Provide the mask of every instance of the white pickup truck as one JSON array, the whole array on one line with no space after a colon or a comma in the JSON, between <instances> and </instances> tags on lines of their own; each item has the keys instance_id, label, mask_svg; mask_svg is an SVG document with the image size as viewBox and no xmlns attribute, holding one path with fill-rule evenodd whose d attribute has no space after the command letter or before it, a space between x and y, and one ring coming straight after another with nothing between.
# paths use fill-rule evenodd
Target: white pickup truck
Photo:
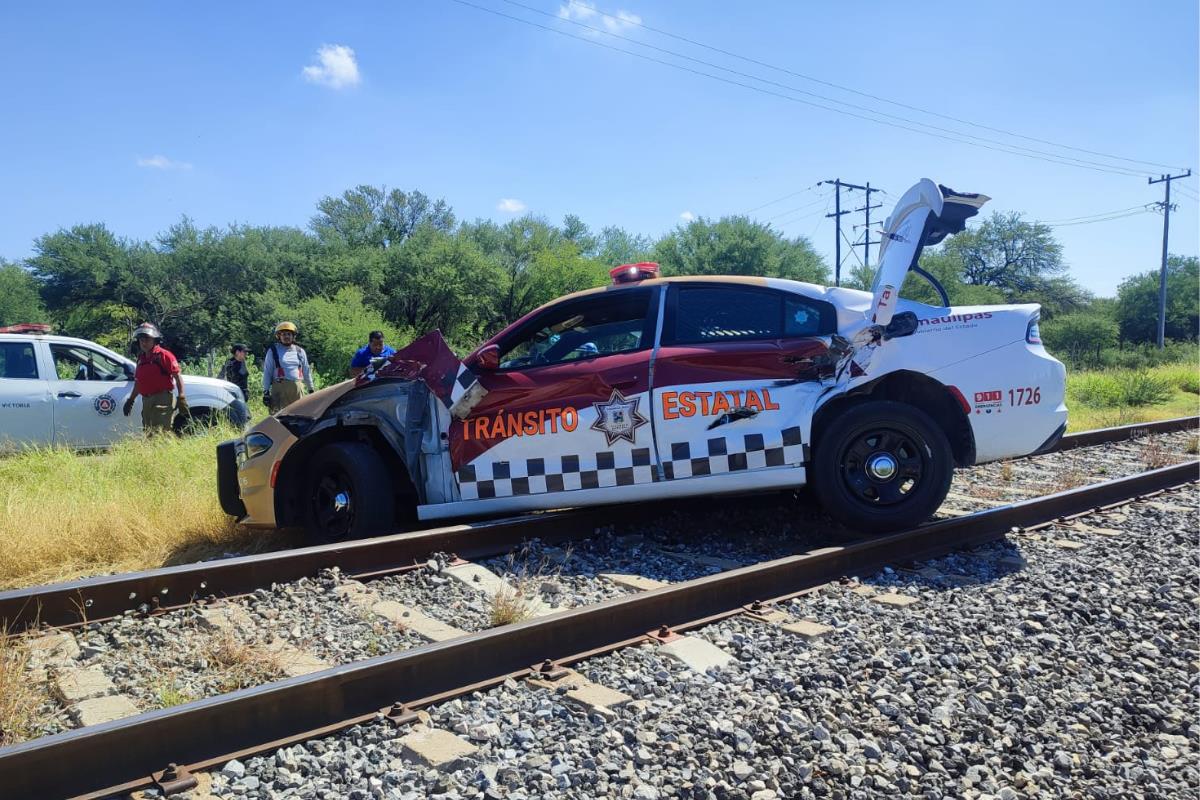
<instances>
[{"instance_id":1,"label":"white pickup truck","mask_svg":"<svg viewBox=\"0 0 1200 800\"><path fill-rule=\"evenodd\" d=\"M104 447L140 431L140 398L129 417L122 415L122 406L133 389L134 362L95 343L82 339L38 333L0 333L0 452L18 450L26 447L57 445L76 448ZM185 374L183 379L193 419L208 420L223 415L240 428L248 422L249 414L240 389L227 381ZM185 420L176 418L177 431Z\"/></svg>"}]
</instances>

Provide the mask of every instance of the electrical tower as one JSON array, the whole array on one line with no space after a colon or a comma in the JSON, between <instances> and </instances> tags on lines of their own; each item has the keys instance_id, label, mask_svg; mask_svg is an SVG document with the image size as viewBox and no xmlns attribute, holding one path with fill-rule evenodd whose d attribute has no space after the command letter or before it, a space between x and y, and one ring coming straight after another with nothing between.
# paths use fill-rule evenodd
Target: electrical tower
<instances>
[{"instance_id":1,"label":"electrical tower","mask_svg":"<svg viewBox=\"0 0 1200 800\"><path fill-rule=\"evenodd\" d=\"M869 266L869 247L871 243L869 226L871 209L880 207L879 203L872 206L870 200L871 193L881 191L870 187L869 182L864 186L843 182L839 178L820 182L835 185L835 212L824 215L828 218L832 216L835 220L835 286L840 286L841 264L841 245L842 237L840 216L865 210L868 229L864 236L863 247L868 252L863 264ZM841 208L840 193L843 188L853 191L857 190L866 192L866 201L863 208L856 209L852 212Z\"/></svg>"},{"instance_id":2,"label":"electrical tower","mask_svg":"<svg viewBox=\"0 0 1200 800\"><path fill-rule=\"evenodd\" d=\"M1158 179L1148 179L1148 184L1165 183L1164 200L1156 204L1163 210L1164 222L1162 251L1160 273L1158 321L1157 332L1157 349L1163 349L1165 337L1166 293L1168 255L1169 220L1173 208L1170 201L1171 181L1178 179L1185 178L1191 175L1190 168L1184 174L1176 175L1163 175Z\"/></svg>"}]
</instances>

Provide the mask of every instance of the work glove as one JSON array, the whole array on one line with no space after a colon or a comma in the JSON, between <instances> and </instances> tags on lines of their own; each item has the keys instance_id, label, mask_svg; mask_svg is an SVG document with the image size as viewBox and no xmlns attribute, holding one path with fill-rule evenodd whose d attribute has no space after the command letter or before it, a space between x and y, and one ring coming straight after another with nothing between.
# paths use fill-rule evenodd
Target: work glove
<instances>
[{"instance_id":1,"label":"work glove","mask_svg":"<svg viewBox=\"0 0 1200 800\"><path fill-rule=\"evenodd\" d=\"M136 399L136 395L131 393L123 405L123 415L127 417L131 414Z\"/></svg>"},{"instance_id":2,"label":"work glove","mask_svg":"<svg viewBox=\"0 0 1200 800\"><path fill-rule=\"evenodd\" d=\"M176 409L179 414L185 416L190 415L189 405L185 397L179 395L176 402Z\"/></svg>"},{"instance_id":3,"label":"work glove","mask_svg":"<svg viewBox=\"0 0 1200 800\"><path fill-rule=\"evenodd\" d=\"M271 395L269 390L264 390L262 397L263 404L269 408L271 403Z\"/></svg>"}]
</instances>

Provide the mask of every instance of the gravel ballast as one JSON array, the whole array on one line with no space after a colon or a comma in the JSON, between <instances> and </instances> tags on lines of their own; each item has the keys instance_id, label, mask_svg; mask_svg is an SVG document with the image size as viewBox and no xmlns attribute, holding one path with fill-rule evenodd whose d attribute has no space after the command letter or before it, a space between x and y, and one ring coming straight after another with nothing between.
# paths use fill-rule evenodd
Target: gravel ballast
<instances>
[{"instance_id":1,"label":"gravel ballast","mask_svg":"<svg viewBox=\"0 0 1200 800\"><path fill-rule=\"evenodd\" d=\"M607 715L587 711L550 692L519 681L428 709L432 725L469 739L479 750L452 769L423 768L404 757L398 740L408 731L380 723L358 726L341 734L232 764L215 774L211 791L218 797L418 798L423 797L723 797L759 800L790 797L1185 797L1197 786L1200 731L1194 713L1198 663L1196 513L1197 493L1194 487L1085 519L1088 525L1122 532L1115 537L1060 527L1017 536L981 551L861 577L862 586L833 586L786 604L791 615L829 625L833 631L809 640L742 616L694 632L736 657L726 668L699 675L647 644L576 665L582 676L637 698ZM891 592L918 598L904 608L880 605L866 594ZM1084 546L1067 550L1064 538Z\"/></svg>"}]
</instances>

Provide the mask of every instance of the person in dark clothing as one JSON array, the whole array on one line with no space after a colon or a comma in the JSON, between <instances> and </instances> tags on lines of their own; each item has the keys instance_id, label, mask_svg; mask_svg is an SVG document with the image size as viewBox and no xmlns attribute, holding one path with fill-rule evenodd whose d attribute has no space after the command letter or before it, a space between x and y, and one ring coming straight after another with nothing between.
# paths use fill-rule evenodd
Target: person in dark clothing
<instances>
[{"instance_id":1,"label":"person in dark clothing","mask_svg":"<svg viewBox=\"0 0 1200 800\"><path fill-rule=\"evenodd\" d=\"M238 386L242 393L244 400L248 400L248 368L246 361L248 349L246 345L238 343L231 346L231 356L224 364L218 374L218 378L231 382Z\"/></svg>"}]
</instances>

